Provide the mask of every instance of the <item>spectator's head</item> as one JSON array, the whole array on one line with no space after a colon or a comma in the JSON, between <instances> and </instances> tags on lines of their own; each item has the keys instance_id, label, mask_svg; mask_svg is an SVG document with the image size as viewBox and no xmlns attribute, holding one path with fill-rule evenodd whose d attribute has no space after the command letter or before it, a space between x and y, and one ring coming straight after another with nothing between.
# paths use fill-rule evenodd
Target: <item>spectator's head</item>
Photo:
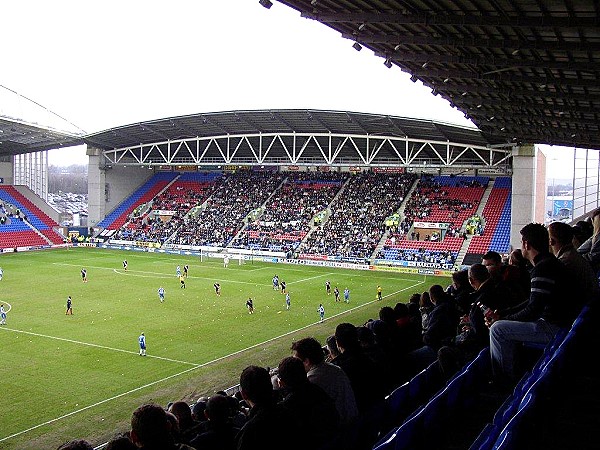
<instances>
[{"instance_id":1,"label":"spectator's head","mask_svg":"<svg viewBox=\"0 0 600 450\"><path fill-rule=\"evenodd\" d=\"M323 362L324 360L324 353L321 344L315 339L311 337L307 337L293 342L291 348L293 356L299 359L303 362L306 371L310 370L310 368Z\"/></svg>"},{"instance_id":2,"label":"spectator's head","mask_svg":"<svg viewBox=\"0 0 600 450\"><path fill-rule=\"evenodd\" d=\"M193 424L193 420L190 406L186 402L178 401L173 403L169 409L169 411L177 417L180 429L185 429Z\"/></svg>"},{"instance_id":3,"label":"spectator's head","mask_svg":"<svg viewBox=\"0 0 600 450\"><path fill-rule=\"evenodd\" d=\"M192 406L191 411L193 420L199 422L203 421L205 418L205 411L207 402L206 401L202 399L198 399L198 401Z\"/></svg>"},{"instance_id":4,"label":"spectator's head","mask_svg":"<svg viewBox=\"0 0 600 450\"><path fill-rule=\"evenodd\" d=\"M580 220L573 227L573 238L572 242L574 247L578 248L589 238L593 235L593 227L590 221Z\"/></svg>"},{"instance_id":5,"label":"spectator's head","mask_svg":"<svg viewBox=\"0 0 600 450\"><path fill-rule=\"evenodd\" d=\"M421 295L420 300L420 307L424 307L428 308L434 306L432 302L431 301L430 295L428 291L424 291Z\"/></svg>"},{"instance_id":6,"label":"spectator's head","mask_svg":"<svg viewBox=\"0 0 600 450\"><path fill-rule=\"evenodd\" d=\"M396 319L405 318L409 316L409 309L407 304L399 302L394 307L394 311Z\"/></svg>"},{"instance_id":7,"label":"spectator's head","mask_svg":"<svg viewBox=\"0 0 600 450\"><path fill-rule=\"evenodd\" d=\"M557 254L564 246L572 244L573 235L573 231L571 226L565 223L561 222L552 222L548 227L549 241L551 249L554 254Z\"/></svg>"},{"instance_id":8,"label":"spectator's head","mask_svg":"<svg viewBox=\"0 0 600 450\"><path fill-rule=\"evenodd\" d=\"M80 440L73 440L65 443L61 445L56 449L58 450L93 450L93 447L88 441L79 439Z\"/></svg>"},{"instance_id":9,"label":"spectator's head","mask_svg":"<svg viewBox=\"0 0 600 450\"><path fill-rule=\"evenodd\" d=\"M448 294L446 293L441 285L432 285L429 290L430 300L431 298L432 303L437 304L442 302L446 300L448 296Z\"/></svg>"},{"instance_id":10,"label":"spectator's head","mask_svg":"<svg viewBox=\"0 0 600 450\"><path fill-rule=\"evenodd\" d=\"M357 327L357 335L359 343L362 348L367 348L372 347L375 343L375 335L373 331L369 327L365 326Z\"/></svg>"},{"instance_id":11,"label":"spectator's head","mask_svg":"<svg viewBox=\"0 0 600 450\"><path fill-rule=\"evenodd\" d=\"M380 308L379 313L379 319L389 324L394 324L396 320L396 316L393 308L389 306L384 306Z\"/></svg>"},{"instance_id":12,"label":"spectator's head","mask_svg":"<svg viewBox=\"0 0 600 450\"><path fill-rule=\"evenodd\" d=\"M282 359L278 366L278 375L280 387L294 390L308 383L307 375L301 360L292 356Z\"/></svg>"},{"instance_id":13,"label":"spectator's head","mask_svg":"<svg viewBox=\"0 0 600 450\"><path fill-rule=\"evenodd\" d=\"M232 410L232 402L230 402L229 398L234 398L222 395L216 394L218 395L211 396L206 404L206 408L204 413L207 419L215 424L223 424L227 422L229 418L230 414ZM237 401L234 399L236 405L237 407Z\"/></svg>"},{"instance_id":14,"label":"spectator's head","mask_svg":"<svg viewBox=\"0 0 600 450\"><path fill-rule=\"evenodd\" d=\"M596 235L600 232L600 207L592 211L591 215L590 213L591 222L593 226L593 234Z\"/></svg>"},{"instance_id":15,"label":"spectator's head","mask_svg":"<svg viewBox=\"0 0 600 450\"><path fill-rule=\"evenodd\" d=\"M482 263L487 269L492 277L496 277L500 276L501 269L502 265L502 259L501 255L497 252L493 251L489 251L482 257Z\"/></svg>"},{"instance_id":16,"label":"spectator's head","mask_svg":"<svg viewBox=\"0 0 600 450\"><path fill-rule=\"evenodd\" d=\"M326 340L326 346L329 352L330 358L333 359L340 355L340 352L336 342L335 335L330 335Z\"/></svg>"},{"instance_id":17,"label":"spectator's head","mask_svg":"<svg viewBox=\"0 0 600 450\"><path fill-rule=\"evenodd\" d=\"M421 294L417 293L413 293L409 299L409 303L413 303L419 305L420 302Z\"/></svg>"},{"instance_id":18,"label":"spectator's head","mask_svg":"<svg viewBox=\"0 0 600 450\"><path fill-rule=\"evenodd\" d=\"M358 338L357 333L356 326L350 323L341 323L336 327L335 332L335 336L337 345L339 349L342 354L349 350L353 350L359 348Z\"/></svg>"},{"instance_id":19,"label":"spectator's head","mask_svg":"<svg viewBox=\"0 0 600 450\"><path fill-rule=\"evenodd\" d=\"M459 271L453 272L452 277L452 285L455 291L463 289L469 285L468 270L461 270Z\"/></svg>"},{"instance_id":20,"label":"spectator's head","mask_svg":"<svg viewBox=\"0 0 600 450\"><path fill-rule=\"evenodd\" d=\"M132 442L128 435L124 434L119 434L110 440L107 444L104 450L136 450L137 446Z\"/></svg>"},{"instance_id":21,"label":"spectator's head","mask_svg":"<svg viewBox=\"0 0 600 450\"><path fill-rule=\"evenodd\" d=\"M131 439L137 446L142 447L148 445L170 445L172 441L171 433L172 425L165 410L160 406L156 404L144 404L136 409L133 413L131 421Z\"/></svg>"},{"instance_id":22,"label":"spectator's head","mask_svg":"<svg viewBox=\"0 0 600 450\"><path fill-rule=\"evenodd\" d=\"M544 254L549 252L549 241L548 232L544 225L537 223L529 223L520 230L522 244L521 249L524 257L533 264L535 257L539 254Z\"/></svg>"},{"instance_id":23,"label":"spectator's head","mask_svg":"<svg viewBox=\"0 0 600 450\"><path fill-rule=\"evenodd\" d=\"M482 264L472 264L468 270L468 277L472 287L477 291L483 283L490 278L490 274L487 268Z\"/></svg>"},{"instance_id":24,"label":"spectator's head","mask_svg":"<svg viewBox=\"0 0 600 450\"><path fill-rule=\"evenodd\" d=\"M262 367L254 366L252 365L245 368L242 372L240 378L240 386L243 398L252 408L255 405L263 405L270 404L273 400L273 388L268 370Z\"/></svg>"},{"instance_id":25,"label":"spectator's head","mask_svg":"<svg viewBox=\"0 0 600 450\"><path fill-rule=\"evenodd\" d=\"M509 264L515 266L522 268L526 268L527 264L528 264L527 260L523 257L522 251L519 247L518 249L515 249L510 253L509 258Z\"/></svg>"}]
</instances>

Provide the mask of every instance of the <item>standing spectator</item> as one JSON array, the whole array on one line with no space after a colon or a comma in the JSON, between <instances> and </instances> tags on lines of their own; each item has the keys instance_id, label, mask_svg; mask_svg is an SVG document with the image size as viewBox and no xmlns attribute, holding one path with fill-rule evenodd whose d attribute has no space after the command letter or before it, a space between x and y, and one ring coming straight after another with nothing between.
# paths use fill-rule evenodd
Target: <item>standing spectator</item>
<instances>
[{"instance_id":1,"label":"standing spectator","mask_svg":"<svg viewBox=\"0 0 600 450\"><path fill-rule=\"evenodd\" d=\"M173 439L172 432L172 426L168 417L168 413L160 406L155 404L144 404L136 409L133 413L131 421L131 440L136 444L138 448L145 450L193 450L193 448L184 444L176 444Z\"/></svg>"},{"instance_id":2,"label":"standing spectator","mask_svg":"<svg viewBox=\"0 0 600 450\"><path fill-rule=\"evenodd\" d=\"M268 371L264 368L256 366L248 366L242 372L240 378L241 395L251 408L249 414L248 419L235 438L238 450L272 450L308 448L302 437L295 432L297 426L294 420L285 409L276 404L271 378Z\"/></svg>"},{"instance_id":3,"label":"standing spectator","mask_svg":"<svg viewBox=\"0 0 600 450\"><path fill-rule=\"evenodd\" d=\"M335 365L325 361L325 357L320 343L316 339L308 337L293 342L291 348L293 356L301 360L304 366L309 381L321 387L332 399L340 416L341 424L348 425L354 421L358 414L356 402L349 378L341 368ZM334 355L338 349L335 343L335 336L330 336L327 340L330 355Z\"/></svg>"},{"instance_id":4,"label":"standing spectator","mask_svg":"<svg viewBox=\"0 0 600 450\"><path fill-rule=\"evenodd\" d=\"M553 255L549 252L549 238L547 229L542 224L531 223L520 229L522 255L534 265L531 274L531 292L527 302L508 311L491 313L487 318L487 322L490 326L490 347L494 380L500 387L516 381L519 375L515 366L515 353L523 342L533 342L543 344L550 342L561 328L569 328L578 312L570 298L566 296L566 273L564 265Z\"/></svg>"}]
</instances>

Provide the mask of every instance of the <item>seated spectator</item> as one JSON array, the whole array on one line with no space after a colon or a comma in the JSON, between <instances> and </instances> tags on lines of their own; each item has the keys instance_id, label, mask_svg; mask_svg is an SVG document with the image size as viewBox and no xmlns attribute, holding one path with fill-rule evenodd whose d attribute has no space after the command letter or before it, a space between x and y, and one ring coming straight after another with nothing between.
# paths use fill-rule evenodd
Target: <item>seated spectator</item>
<instances>
[{"instance_id":1,"label":"seated spectator","mask_svg":"<svg viewBox=\"0 0 600 450\"><path fill-rule=\"evenodd\" d=\"M431 301L430 296L428 291L424 291L420 297L420 305L419 309L421 316L421 320L422 334L425 333L429 325L429 316L431 312L435 306Z\"/></svg>"},{"instance_id":2,"label":"seated spectator","mask_svg":"<svg viewBox=\"0 0 600 450\"><path fill-rule=\"evenodd\" d=\"M124 434L119 434L110 440L104 448L104 450L137 450L137 446L132 442L128 435Z\"/></svg>"},{"instance_id":3,"label":"seated spectator","mask_svg":"<svg viewBox=\"0 0 600 450\"><path fill-rule=\"evenodd\" d=\"M521 292L525 293L525 297L527 297L530 290L530 272L532 267L529 261L523 257L522 250L519 248L513 250L510 254L508 260L508 265L517 267L517 271L513 271L513 277L517 279L516 283L520 286Z\"/></svg>"},{"instance_id":4,"label":"seated spectator","mask_svg":"<svg viewBox=\"0 0 600 450\"><path fill-rule=\"evenodd\" d=\"M515 267L503 263L501 255L494 251L489 251L483 256L481 264L485 266L489 272L493 283L497 290L502 290L504 296L508 299L506 303L511 306L518 304L524 301L527 297L528 292L523 292L520 284L518 280L519 276L518 271Z\"/></svg>"},{"instance_id":5,"label":"seated spectator","mask_svg":"<svg viewBox=\"0 0 600 450\"><path fill-rule=\"evenodd\" d=\"M317 385L309 381L301 359L291 356L283 359L278 366L278 376L280 388L284 391L284 395L279 404L285 408L299 425L299 428L295 430L295 434L300 437L312 447L319 447L335 436L340 424L340 419L335 404L329 395Z\"/></svg>"},{"instance_id":6,"label":"seated spectator","mask_svg":"<svg viewBox=\"0 0 600 450\"><path fill-rule=\"evenodd\" d=\"M590 220L579 220L573 227L573 234L572 243L575 249L577 249L592 236L593 232L593 226Z\"/></svg>"},{"instance_id":7,"label":"seated spectator","mask_svg":"<svg viewBox=\"0 0 600 450\"><path fill-rule=\"evenodd\" d=\"M572 294L571 298L578 309L584 304L597 297L599 289L598 279L589 262L580 254L576 250L572 244L573 231L571 226L562 222L554 222L548 225L551 252L564 264L568 273Z\"/></svg>"},{"instance_id":8,"label":"seated spectator","mask_svg":"<svg viewBox=\"0 0 600 450\"><path fill-rule=\"evenodd\" d=\"M556 257L549 252L549 238L547 229L542 224L530 223L520 230L522 241L522 253L533 265L531 276L531 292L527 302L510 310L504 311L501 316L498 312L489 312L485 319L490 328L490 347L494 380L499 387L511 386L518 380L519 376L515 353L523 342L533 342L545 345L552 340L560 329L570 327L578 312L573 307L570 297L566 297L567 283L565 267Z\"/></svg>"},{"instance_id":9,"label":"seated spectator","mask_svg":"<svg viewBox=\"0 0 600 450\"><path fill-rule=\"evenodd\" d=\"M130 434L132 442L136 444L138 448L146 450L189 450L193 448L184 444L175 444L172 434L172 425L166 411L158 405L154 404L144 404L136 409L133 413L131 421L131 430Z\"/></svg>"},{"instance_id":10,"label":"seated spectator","mask_svg":"<svg viewBox=\"0 0 600 450\"><path fill-rule=\"evenodd\" d=\"M353 324L347 323L342 323L337 326L335 331L336 343L341 353L335 362L346 374L350 380L356 399L359 412L363 413L367 411L378 402L382 400L387 393L386 388L378 378L381 374L377 374L377 369L375 364L361 349L358 339L357 328Z\"/></svg>"},{"instance_id":11,"label":"seated spectator","mask_svg":"<svg viewBox=\"0 0 600 450\"><path fill-rule=\"evenodd\" d=\"M451 291L450 293L456 303L457 308L460 315L468 314L471 308L472 299L471 298L471 294L475 291L469 281L468 270L453 271L452 278Z\"/></svg>"},{"instance_id":12,"label":"seated spectator","mask_svg":"<svg viewBox=\"0 0 600 450\"><path fill-rule=\"evenodd\" d=\"M248 420L235 437L237 450L254 450L258 449L265 450L296 449L306 448L306 442L294 431L298 429L294 420L284 408L276 404L270 376L267 369L256 366L248 366L242 372L240 378L240 387L243 398L250 406L250 410Z\"/></svg>"},{"instance_id":13,"label":"seated spectator","mask_svg":"<svg viewBox=\"0 0 600 450\"><path fill-rule=\"evenodd\" d=\"M337 346L334 335L330 335L326 340L326 361L331 363L332 361L340 355L340 352Z\"/></svg>"},{"instance_id":14,"label":"seated spectator","mask_svg":"<svg viewBox=\"0 0 600 450\"><path fill-rule=\"evenodd\" d=\"M590 216L593 227L592 236L587 239L577 250L592 266L593 269L596 274L600 271L600 208L597 208L592 212Z\"/></svg>"},{"instance_id":15,"label":"seated spectator","mask_svg":"<svg viewBox=\"0 0 600 450\"><path fill-rule=\"evenodd\" d=\"M422 338L420 321L413 320L408 304L399 302L394 307L394 311L396 319L396 323L398 330L398 348L401 354L404 354L419 347L421 344L421 338Z\"/></svg>"},{"instance_id":16,"label":"seated spectator","mask_svg":"<svg viewBox=\"0 0 600 450\"><path fill-rule=\"evenodd\" d=\"M357 406L354 393L349 379L345 372L336 365L325 361L323 352L320 344L315 338L304 338L300 340L293 342L291 348L293 356L301 360L307 373L309 381L321 387L332 399L340 416L341 424L346 425L352 424L358 414Z\"/></svg>"},{"instance_id":17,"label":"seated spectator","mask_svg":"<svg viewBox=\"0 0 600 450\"><path fill-rule=\"evenodd\" d=\"M413 351L408 354L408 361L414 373L418 372L437 359L437 352L443 346L452 343L456 334L459 321L458 313L453 300L444 290L442 286L438 285L432 285L429 291L429 294L434 307L429 315L429 324L427 329L423 335L423 346Z\"/></svg>"},{"instance_id":18,"label":"seated spectator","mask_svg":"<svg viewBox=\"0 0 600 450\"><path fill-rule=\"evenodd\" d=\"M454 340L455 347L460 351L462 365L475 357L480 350L489 345L489 331L485 323L485 318L482 309L489 308L493 310L504 309L506 300L493 284L489 271L481 264L473 264L468 270L469 281L475 291L471 295L472 303L469 312L461 320L459 333Z\"/></svg>"},{"instance_id":19,"label":"seated spectator","mask_svg":"<svg viewBox=\"0 0 600 450\"><path fill-rule=\"evenodd\" d=\"M207 430L199 434L190 441L190 445L199 450L235 450L235 437L240 428L234 427L230 418L231 414L231 404L229 399L234 397L229 397L217 394L209 398L204 413L208 421Z\"/></svg>"},{"instance_id":20,"label":"seated spectator","mask_svg":"<svg viewBox=\"0 0 600 450\"><path fill-rule=\"evenodd\" d=\"M199 430L202 425L198 422L194 421L190 407L186 402L180 401L176 401L167 410L177 417L179 430L179 435L178 442L189 444L189 441L198 434Z\"/></svg>"},{"instance_id":21,"label":"seated spectator","mask_svg":"<svg viewBox=\"0 0 600 450\"><path fill-rule=\"evenodd\" d=\"M93 447L88 441L84 440L72 440L61 445L56 449L59 450L93 450Z\"/></svg>"}]
</instances>

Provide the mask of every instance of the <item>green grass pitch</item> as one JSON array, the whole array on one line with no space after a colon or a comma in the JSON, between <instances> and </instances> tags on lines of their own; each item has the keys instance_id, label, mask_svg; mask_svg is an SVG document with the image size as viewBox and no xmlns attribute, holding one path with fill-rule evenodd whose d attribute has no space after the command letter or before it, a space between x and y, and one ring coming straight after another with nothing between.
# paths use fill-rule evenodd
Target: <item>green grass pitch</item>
<instances>
[{"instance_id":1,"label":"green grass pitch","mask_svg":"<svg viewBox=\"0 0 600 450\"><path fill-rule=\"evenodd\" d=\"M361 325L369 318L376 318L380 307L406 301L412 293L425 291L433 284L448 285L448 279L401 274L253 262L248 261L241 266L233 259L226 270L221 261L181 255L76 248L0 255L4 278L0 283L0 300L8 311L7 324L0 327L0 391L2 406L0 412L0 449L51 449L70 439L85 438L95 446L105 442L118 432L128 431L131 414L138 405L151 401L161 404L180 399L192 402L199 397L237 384L241 370L249 364L275 366L283 356L289 356L291 341L311 335L323 342L342 321ZM284 294L273 290L271 280L275 273L286 282L291 296L291 309L286 311ZM186 288L181 290L175 266L190 265ZM325 294L325 283L328 279L340 289L342 302L334 303L334 296ZM140 357L137 338L142 331L147 336L147 357ZM73 298L73 316L64 315L67 295ZM250 295L254 300L255 312L249 315L244 303ZM319 323L318 304L323 303L326 311L325 322ZM157 291L161 285L166 289L166 301L160 304ZM375 301L377 284L383 287L383 302ZM222 286L222 297L215 296L213 284L217 280ZM347 286L351 292L350 304L343 303L343 291ZM88 283L82 283L80 271L84 266L88 271ZM129 261L127 272L122 269L123 258Z\"/></svg>"}]
</instances>

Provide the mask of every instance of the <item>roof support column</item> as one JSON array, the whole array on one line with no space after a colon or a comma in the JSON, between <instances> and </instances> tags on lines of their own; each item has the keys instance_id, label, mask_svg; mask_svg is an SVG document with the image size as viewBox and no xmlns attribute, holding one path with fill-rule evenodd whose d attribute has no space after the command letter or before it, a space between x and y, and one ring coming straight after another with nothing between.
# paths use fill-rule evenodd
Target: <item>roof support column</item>
<instances>
[{"instance_id":1,"label":"roof support column","mask_svg":"<svg viewBox=\"0 0 600 450\"><path fill-rule=\"evenodd\" d=\"M546 184L545 177L545 159L537 157L537 150L533 144L525 144L513 148L512 202L511 221L511 245L515 248L520 248L521 244L520 230L529 223L534 222L544 223L545 198L546 194L545 189Z\"/></svg>"},{"instance_id":2,"label":"roof support column","mask_svg":"<svg viewBox=\"0 0 600 450\"><path fill-rule=\"evenodd\" d=\"M101 150L93 147L88 147L86 153L89 157L88 168L88 227L94 227L105 217L107 200L105 193L106 178L105 171L105 164L104 157Z\"/></svg>"}]
</instances>

